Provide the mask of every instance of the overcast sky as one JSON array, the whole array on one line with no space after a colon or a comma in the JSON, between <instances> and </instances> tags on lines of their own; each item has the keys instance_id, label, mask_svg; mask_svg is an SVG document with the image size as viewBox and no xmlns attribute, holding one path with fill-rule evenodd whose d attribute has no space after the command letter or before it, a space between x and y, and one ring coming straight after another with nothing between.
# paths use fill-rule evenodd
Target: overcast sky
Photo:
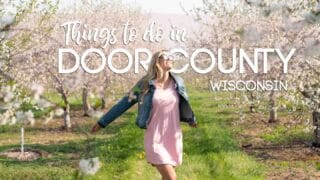
<instances>
[{"instance_id":1,"label":"overcast sky","mask_svg":"<svg viewBox=\"0 0 320 180\"><path fill-rule=\"evenodd\" d=\"M192 7L196 7L201 6L202 2L202 0L122 0L123 4L128 4L141 7L144 12L152 13L167 14L184 14L186 13L182 10L181 5L186 9L188 10L194 8ZM75 2L80 1L78 0L61 0L60 3L60 8L67 8L74 7Z\"/></svg>"},{"instance_id":2,"label":"overcast sky","mask_svg":"<svg viewBox=\"0 0 320 180\"><path fill-rule=\"evenodd\" d=\"M182 6L186 9L190 9L195 6L199 6L202 4L202 0L124 0L125 3L131 3L136 4L142 7L143 10L149 12L165 14L184 14L184 12L182 9L180 4L182 3Z\"/></svg>"}]
</instances>

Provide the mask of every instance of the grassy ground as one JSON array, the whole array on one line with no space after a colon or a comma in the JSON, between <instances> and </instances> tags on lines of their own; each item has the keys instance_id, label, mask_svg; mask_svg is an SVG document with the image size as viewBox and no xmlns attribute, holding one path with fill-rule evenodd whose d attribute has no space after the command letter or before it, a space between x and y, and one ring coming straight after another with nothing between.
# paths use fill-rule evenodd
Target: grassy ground
<instances>
[{"instance_id":1,"label":"grassy ground","mask_svg":"<svg viewBox=\"0 0 320 180\"><path fill-rule=\"evenodd\" d=\"M51 156L41 158L32 162L21 162L0 157L0 179L126 179L161 179L155 168L146 163L143 142L144 130L140 129L135 125L136 108L135 106L117 120L98 133L88 141L82 130L88 131L97 120L82 116L81 110L74 110L72 114L73 128L69 131L62 131L58 128L62 125L62 119L55 119L44 126L39 120L34 127L26 127L26 139L27 147L38 149L48 152ZM290 167L287 160L275 161L266 164L256 156L246 152L241 147L241 143L251 143L251 139L240 137L245 131L247 124L233 124L239 119L236 113L237 105L222 109L219 105L232 103L224 93L210 93L199 90L189 89L190 100L200 126L196 129L188 127L185 123L182 123L184 145L183 164L176 169L179 180L180 179L264 179L278 168L271 167L281 167L281 173ZM0 152L15 147L19 147L19 126L0 126ZM102 167L96 175L79 177L78 165L79 159L86 156L90 150L91 156L99 156ZM280 126L270 133L260 132L253 134L264 141L279 142L287 141L282 135L283 131ZM300 134L301 138L308 139L308 135ZM299 166L306 167L301 161ZM315 168L318 164L310 164Z\"/></svg>"}]
</instances>

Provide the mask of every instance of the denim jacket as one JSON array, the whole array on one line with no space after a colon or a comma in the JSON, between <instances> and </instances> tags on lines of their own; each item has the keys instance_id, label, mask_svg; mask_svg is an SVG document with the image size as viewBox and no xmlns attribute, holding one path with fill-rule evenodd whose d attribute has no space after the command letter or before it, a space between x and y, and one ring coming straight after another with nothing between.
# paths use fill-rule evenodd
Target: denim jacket
<instances>
[{"instance_id":1,"label":"denim jacket","mask_svg":"<svg viewBox=\"0 0 320 180\"><path fill-rule=\"evenodd\" d=\"M154 84L155 80L151 80L148 82L149 88L148 92L141 98L142 85L144 85L141 78L131 90L134 94L130 95L126 95L106 113L99 119L97 123L104 128L128 109L136 103L138 102L138 114L136 118L136 125L145 130L150 121L152 108L152 101L155 89ZM179 101L180 121L186 122L190 125L197 123L193 112L189 103L189 99L186 91L183 79L177 75L169 71L170 76L172 77L175 82L175 88L178 93L179 97ZM131 99L132 95L136 98Z\"/></svg>"}]
</instances>

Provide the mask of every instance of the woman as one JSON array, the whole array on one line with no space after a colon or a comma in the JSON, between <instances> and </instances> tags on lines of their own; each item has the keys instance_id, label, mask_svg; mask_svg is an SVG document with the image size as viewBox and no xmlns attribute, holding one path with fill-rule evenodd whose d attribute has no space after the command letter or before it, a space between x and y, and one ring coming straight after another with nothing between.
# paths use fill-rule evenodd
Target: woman
<instances>
[{"instance_id":1,"label":"woman","mask_svg":"<svg viewBox=\"0 0 320 180\"><path fill-rule=\"evenodd\" d=\"M170 72L173 65L173 59L167 50L162 50L153 55L147 74L137 82L135 86L129 91L128 95L125 96L102 117L93 127L91 131L93 133L105 127L133 105L138 102L138 115L136 119L136 123L140 128L145 129L144 143L145 147L147 161L159 171L163 179L176 179L175 167L182 164L182 132L180 126L180 121L186 122L193 127L197 127L197 123L193 112L189 103L188 98L182 78Z\"/></svg>"}]
</instances>

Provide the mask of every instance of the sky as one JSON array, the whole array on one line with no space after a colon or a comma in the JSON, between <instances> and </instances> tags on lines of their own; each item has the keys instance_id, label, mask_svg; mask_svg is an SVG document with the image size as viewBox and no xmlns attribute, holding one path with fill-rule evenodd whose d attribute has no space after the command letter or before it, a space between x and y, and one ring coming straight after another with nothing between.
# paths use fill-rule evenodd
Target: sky
<instances>
[{"instance_id":1,"label":"sky","mask_svg":"<svg viewBox=\"0 0 320 180\"><path fill-rule=\"evenodd\" d=\"M191 9L196 6L197 7L202 5L202 0L122 0L123 3L141 7L143 11L148 13L169 14L185 14L180 4L184 4L182 6L186 9ZM73 7L75 2L80 1L78 0L61 0L60 3L60 8ZM92 0L88 0L89 2Z\"/></svg>"},{"instance_id":2,"label":"sky","mask_svg":"<svg viewBox=\"0 0 320 180\"><path fill-rule=\"evenodd\" d=\"M194 7L198 7L202 5L202 0L121 0L122 3L125 4L137 6L142 8L143 11L148 13L169 14L186 14L183 10L183 8L187 10L189 10L193 8ZM95 3L95 0L60 0L60 9L69 9L75 7L75 4L81 4L82 1L90 3L91 2ZM0 5L4 5L5 7L12 6L21 5L21 3L24 3L32 1L30 0L0 0ZM56 1L58 0L54 0L52 1Z\"/></svg>"},{"instance_id":3,"label":"sky","mask_svg":"<svg viewBox=\"0 0 320 180\"><path fill-rule=\"evenodd\" d=\"M135 4L142 7L143 10L149 12L153 13L166 14L183 14L185 13L181 7L180 3L186 9L190 9L194 7L195 6L201 6L202 4L202 0L124 0L124 3Z\"/></svg>"}]
</instances>

